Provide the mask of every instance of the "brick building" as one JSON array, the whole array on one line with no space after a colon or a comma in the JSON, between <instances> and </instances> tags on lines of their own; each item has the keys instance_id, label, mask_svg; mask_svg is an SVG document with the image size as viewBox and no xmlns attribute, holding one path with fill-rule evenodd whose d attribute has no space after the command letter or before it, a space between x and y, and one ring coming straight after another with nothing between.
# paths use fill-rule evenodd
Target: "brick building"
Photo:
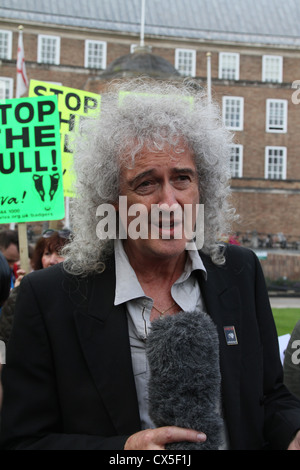
<instances>
[{"instance_id":1,"label":"brick building","mask_svg":"<svg viewBox=\"0 0 300 470\"><path fill-rule=\"evenodd\" d=\"M114 61L128 55L143 41L150 48L151 54L164 60L170 65L170 77L174 69L174 76L193 76L206 87L208 54L210 53L212 95L220 104L226 126L235 132L235 140L232 149L232 184L234 202L241 219L235 228L244 242L254 246L266 246L267 234L272 234L275 243L286 239L289 247L300 248L300 164L298 140L300 125L300 91L296 88L300 79L300 39L299 35L300 11L297 0L184 0L145 0L145 27L141 28L141 0L91 0L84 2L77 0L63 0L59 2L40 0L2 0L0 8L0 78L2 97L10 98L15 96L16 61L18 34L18 26L22 24L27 75L29 79L44 80L71 87L101 93L112 75L107 72ZM119 76L126 76L126 70L119 70Z\"/></svg>"}]
</instances>

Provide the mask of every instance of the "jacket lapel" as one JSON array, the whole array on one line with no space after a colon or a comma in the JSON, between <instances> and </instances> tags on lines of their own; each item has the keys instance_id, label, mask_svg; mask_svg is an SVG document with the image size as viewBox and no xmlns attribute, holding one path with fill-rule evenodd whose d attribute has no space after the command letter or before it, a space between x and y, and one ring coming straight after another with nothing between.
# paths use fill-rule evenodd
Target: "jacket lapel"
<instances>
[{"instance_id":1,"label":"jacket lapel","mask_svg":"<svg viewBox=\"0 0 300 470\"><path fill-rule=\"evenodd\" d=\"M200 286L207 312L213 320L218 330L219 338L220 365L222 380L222 395L224 415L230 438L231 445L235 447L238 443L240 439L240 378L241 356L241 301L238 290L231 282L229 273L227 273L226 265L218 267L212 263L209 258L201 253L201 257L207 271L207 281L202 276L199 278ZM235 332L238 344L229 344L228 337L225 336L225 327L234 327Z\"/></svg>"},{"instance_id":2,"label":"jacket lapel","mask_svg":"<svg viewBox=\"0 0 300 470\"><path fill-rule=\"evenodd\" d=\"M89 278L80 280L80 286L76 292L77 300L75 300L77 307L74 313L78 334L82 349L92 376L106 408L116 429L117 435L130 434L140 429L140 422L136 392L132 368L126 311L123 306L114 307L115 280L114 263L108 263L107 267L103 273Z\"/></svg>"}]
</instances>

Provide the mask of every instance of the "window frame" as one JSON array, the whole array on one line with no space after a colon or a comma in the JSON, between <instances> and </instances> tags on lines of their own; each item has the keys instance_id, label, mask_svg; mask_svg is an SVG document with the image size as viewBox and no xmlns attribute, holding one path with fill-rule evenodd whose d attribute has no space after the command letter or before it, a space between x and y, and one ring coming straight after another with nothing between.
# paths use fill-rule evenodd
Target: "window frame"
<instances>
[{"instance_id":1,"label":"window frame","mask_svg":"<svg viewBox=\"0 0 300 470\"><path fill-rule=\"evenodd\" d=\"M84 64L84 67L99 70L105 70L107 65L107 42L105 41L86 39L85 42ZM88 53L90 44L98 44L103 46L102 62L102 66L100 67L96 67L90 66L88 62L89 58L89 54Z\"/></svg>"},{"instance_id":2,"label":"window frame","mask_svg":"<svg viewBox=\"0 0 300 470\"><path fill-rule=\"evenodd\" d=\"M262 60L262 82L273 83L282 83L283 79L283 57L278 55L263 55ZM267 69L267 59L271 59L270 58L274 59L274 58L278 59L279 64L278 71L278 79L274 80L275 79L269 79L266 77Z\"/></svg>"},{"instance_id":3,"label":"window frame","mask_svg":"<svg viewBox=\"0 0 300 470\"><path fill-rule=\"evenodd\" d=\"M196 51L195 49L177 48L175 50L175 67L180 74L181 76L188 77L195 77L196 75ZM183 53L187 53L191 54L191 61L192 63L191 68L191 72L187 73L184 71L180 70L180 65L181 67L180 60L180 54L182 54Z\"/></svg>"},{"instance_id":4,"label":"window frame","mask_svg":"<svg viewBox=\"0 0 300 470\"><path fill-rule=\"evenodd\" d=\"M12 41L13 35L12 31L0 29L0 33L7 34L7 53L5 57L0 55L0 60L12 60Z\"/></svg>"},{"instance_id":5,"label":"window frame","mask_svg":"<svg viewBox=\"0 0 300 470\"><path fill-rule=\"evenodd\" d=\"M244 127L244 97L236 96L229 96L227 95L222 97L222 114L223 122L226 128L230 130L239 131L243 131ZM240 122L238 126L231 125L227 125L226 122L226 107L227 107L226 103L228 99L238 101L239 99L240 105Z\"/></svg>"},{"instance_id":6,"label":"window frame","mask_svg":"<svg viewBox=\"0 0 300 470\"><path fill-rule=\"evenodd\" d=\"M265 151L265 179L272 180L286 180L287 166L287 147L281 146L266 146ZM269 176L269 168L268 170L269 164L269 159L270 157L274 157L274 155L270 155L270 150L276 150L281 151L283 152L282 159L283 159L282 164L283 168L282 172L282 176L281 178Z\"/></svg>"},{"instance_id":7,"label":"window frame","mask_svg":"<svg viewBox=\"0 0 300 470\"><path fill-rule=\"evenodd\" d=\"M60 46L61 40L60 36L48 35L42 34L38 34L38 39L37 61L39 64L56 65L60 65ZM43 57L42 56L42 47L43 39L53 39L56 41L55 48L54 61L52 62L45 61Z\"/></svg>"},{"instance_id":8,"label":"window frame","mask_svg":"<svg viewBox=\"0 0 300 470\"><path fill-rule=\"evenodd\" d=\"M6 92L8 92L7 95L9 95L2 98L0 94L0 99L12 99L14 96L13 97L14 85L14 79L9 77L1 76L0 77L0 82L3 81L9 86L5 86L5 96L6 94Z\"/></svg>"},{"instance_id":9,"label":"window frame","mask_svg":"<svg viewBox=\"0 0 300 470\"><path fill-rule=\"evenodd\" d=\"M218 77L219 79L228 80L233 80L237 81L239 80L240 70L240 55L239 53L229 52L220 52L219 54ZM223 73L223 67L222 69L224 58L227 56L234 56L236 59L236 66L234 76L235 74L234 78L224 77L222 71Z\"/></svg>"},{"instance_id":10,"label":"window frame","mask_svg":"<svg viewBox=\"0 0 300 470\"><path fill-rule=\"evenodd\" d=\"M284 99L267 99L266 102L266 132L269 133L287 133L288 121L288 100ZM283 117L282 119L283 123L282 128L275 128L271 127L270 123L271 111L271 106L272 102L274 104L279 103L284 105L283 108Z\"/></svg>"},{"instance_id":11,"label":"window frame","mask_svg":"<svg viewBox=\"0 0 300 470\"><path fill-rule=\"evenodd\" d=\"M242 178L243 174L243 145L239 144L232 144L231 146L230 165L231 178ZM239 151L237 156L238 156L238 162L232 162L232 156L233 158L232 151L234 149L238 149ZM233 167L232 169L233 164L237 164L236 163L238 164L238 172L237 170L238 175L233 174Z\"/></svg>"}]
</instances>

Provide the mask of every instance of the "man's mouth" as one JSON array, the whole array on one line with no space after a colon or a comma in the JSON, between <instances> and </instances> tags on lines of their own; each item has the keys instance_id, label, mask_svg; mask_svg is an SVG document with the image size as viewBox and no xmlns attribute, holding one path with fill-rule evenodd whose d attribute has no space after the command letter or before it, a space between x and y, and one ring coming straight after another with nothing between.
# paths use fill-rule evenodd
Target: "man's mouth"
<instances>
[{"instance_id":1,"label":"man's mouth","mask_svg":"<svg viewBox=\"0 0 300 470\"><path fill-rule=\"evenodd\" d=\"M180 219L175 219L165 220L162 218L157 222L152 222L151 225L154 229L154 233L158 232L159 236L159 238L182 238L182 220Z\"/></svg>"}]
</instances>

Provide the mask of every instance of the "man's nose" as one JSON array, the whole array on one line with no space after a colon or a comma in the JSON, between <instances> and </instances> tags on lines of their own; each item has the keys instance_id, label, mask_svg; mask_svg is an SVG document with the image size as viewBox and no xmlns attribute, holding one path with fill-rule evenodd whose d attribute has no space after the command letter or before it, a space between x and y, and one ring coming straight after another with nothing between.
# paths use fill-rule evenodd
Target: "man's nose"
<instances>
[{"instance_id":1,"label":"man's nose","mask_svg":"<svg viewBox=\"0 0 300 470\"><path fill-rule=\"evenodd\" d=\"M159 206L164 205L171 206L178 203L176 195L176 191L173 186L169 183L166 183L162 184L161 189L159 195L159 203L158 201Z\"/></svg>"}]
</instances>

